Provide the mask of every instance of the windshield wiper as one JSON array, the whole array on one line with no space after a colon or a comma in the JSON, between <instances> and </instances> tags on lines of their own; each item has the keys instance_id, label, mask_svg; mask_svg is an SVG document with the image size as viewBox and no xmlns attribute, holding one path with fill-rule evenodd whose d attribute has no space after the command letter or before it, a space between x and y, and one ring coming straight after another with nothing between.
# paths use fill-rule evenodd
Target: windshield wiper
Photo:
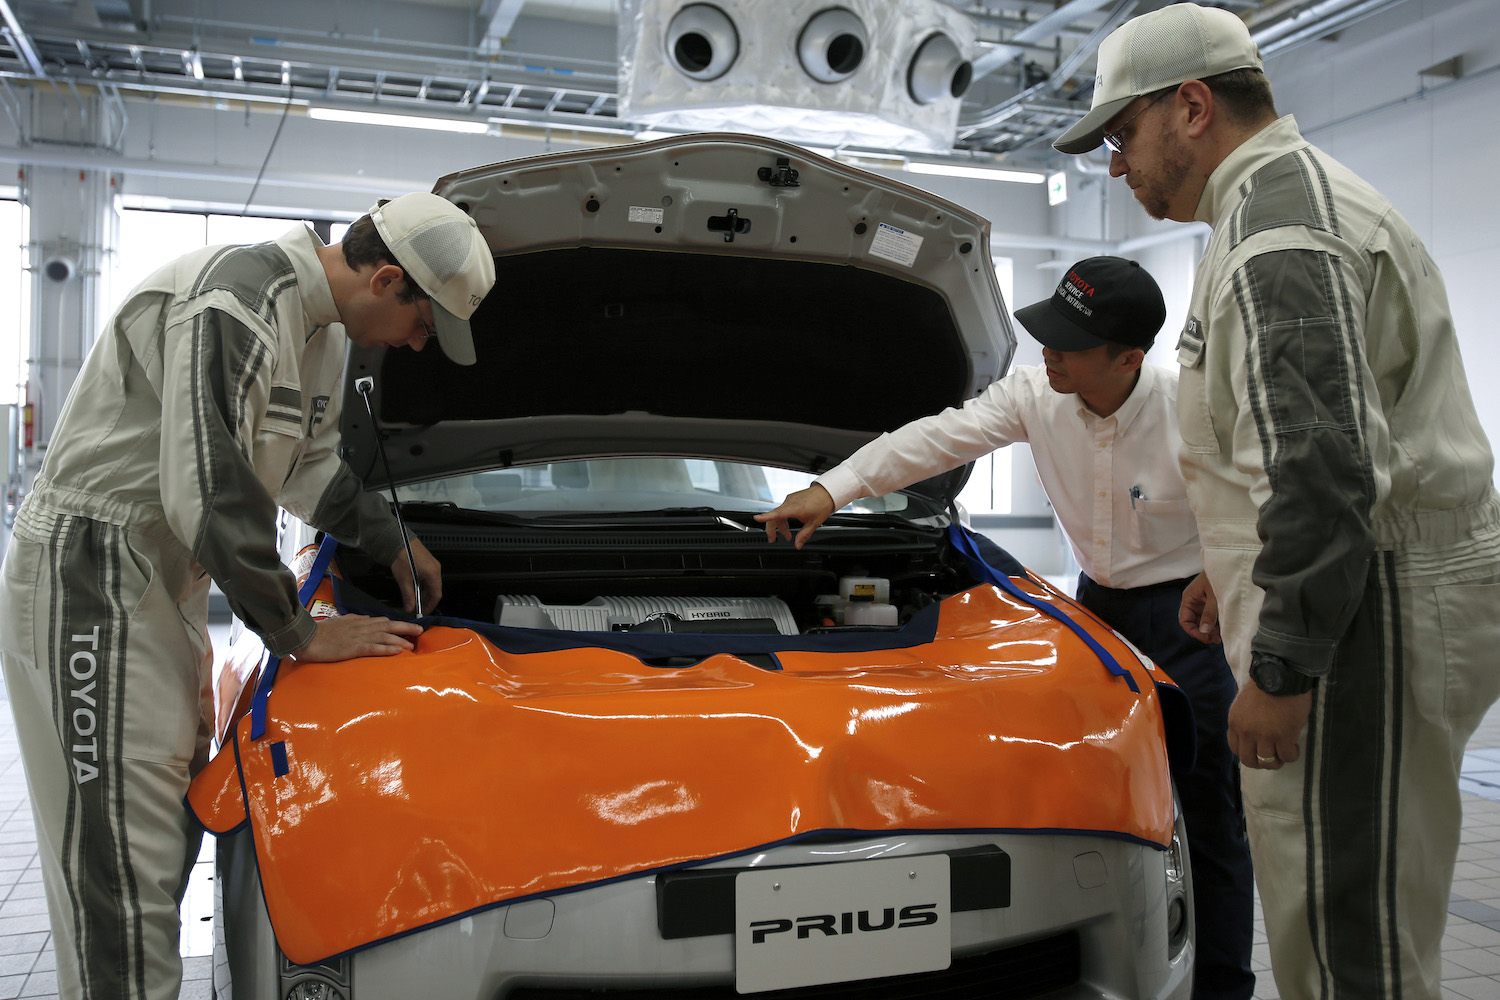
<instances>
[{"instance_id":1,"label":"windshield wiper","mask_svg":"<svg viewBox=\"0 0 1500 1000\"><path fill-rule=\"evenodd\" d=\"M674 507L636 511L616 511L503 512L461 507L450 501L402 501L403 514L414 520L442 523L491 524L527 528L565 528L577 526L601 528L636 527L717 527L748 534L762 534L765 526L753 519L754 511L727 511L708 506ZM824 528L899 531L922 535L930 534L934 529L898 514L886 512L832 514L824 523Z\"/></svg>"},{"instance_id":2,"label":"windshield wiper","mask_svg":"<svg viewBox=\"0 0 1500 1000\"><path fill-rule=\"evenodd\" d=\"M629 511L614 510L600 511L573 511L539 514L529 520L553 524L564 523L595 523L606 522L611 524L630 523L715 523L741 530L747 530L746 524L734 520L730 514L707 506L701 507L673 507L651 510Z\"/></svg>"},{"instance_id":3,"label":"windshield wiper","mask_svg":"<svg viewBox=\"0 0 1500 1000\"><path fill-rule=\"evenodd\" d=\"M725 511L710 507L673 507L643 511L583 511L541 515L533 519L553 525L578 523L618 525L625 524L652 524L664 526L688 524L714 524L746 533L764 533L764 524L753 519L754 511ZM918 524L899 514L879 512L852 514L833 514L825 521L823 525L844 528L891 530L895 529L920 533L930 533L935 529Z\"/></svg>"},{"instance_id":4,"label":"windshield wiper","mask_svg":"<svg viewBox=\"0 0 1500 1000\"><path fill-rule=\"evenodd\" d=\"M462 507L451 501L416 501L408 500L401 503L402 514L411 518L435 522L478 522L508 525L525 525L531 520L504 512Z\"/></svg>"}]
</instances>

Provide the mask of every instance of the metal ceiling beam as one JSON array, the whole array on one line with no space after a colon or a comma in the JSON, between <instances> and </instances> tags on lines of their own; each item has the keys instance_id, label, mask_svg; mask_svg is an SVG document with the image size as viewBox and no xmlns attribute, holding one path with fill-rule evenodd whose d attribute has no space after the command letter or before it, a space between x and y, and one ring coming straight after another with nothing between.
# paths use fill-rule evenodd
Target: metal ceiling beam
<instances>
[{"instance_id":1,"label":"metal ceiling beam","mask_svg":"<svg viewBox=\"0 0 1500 1000\"><path fill-rule=\"evenodd\" d=\"M1114 0L1070 0L1061 7L1032 23L1004 41L995 44L986 52L973 60L973 76L976 80L990 73L1014 59L1035 44L1056 35L1079 19L1108 5Z\"/></svg>"},{"instance_id":2,"label":"metal ceiling beam","mask_svg":"<svg viewBox=\"0 0 1500 1000\"><path fill-rule=\"evenodd\" d=\"M115 152L105 152L79 148L16 147L0 146L0 162L89 170L126 172L146 176L208 180L220 183L254 184L258 173L254 166L236 167L142 159ZM386 196L408 189L410 183L397 179L379 179L349 174L330 175L271 170L259 179L262 185L341 191L357 191Z\"/></svg>"},{"instance_id":3,"label":"metal ceiling beam","mask_svg":"<svg viewBox=\"0 0 1500 1000\"><path fill-rule=\"evenodd\" d=\"M13 12L9 0L0 0L0 17L3 17L5 28L13 46L34 75L42 78L47 75L30 39Z\"/></svg>"},{"instance_id":4,"label":"metal ceiling beam","mask_svg":"<svg viewBox=\"0 0 1500 1000\"><path fill-rule=\"evenodd\" d=\"M557 73L529 67L530 57L518 53L489 59L437 59L401 51L365 52L325 46L276 46L271 53L249 44L216 51L194 47L189 38L156 34L150 46L106 32L59 29L42 30L30 36L37 61L50 67L50 74L37 73L14 52L0 54L0 77L111 84L132 92L194 94L211 98L272 100L276 102L349 101L413 111L481 115L512 107L523 116L555 114L557 128L580 127L589 119L628 129L615 115L616 76L612 73L571 72ZM308 57L295 62L281 58L297 47Z\"/></svg>"},{"instance_id":5,"label":"metal ceiling beam","mask_svg":"<svg viewBox=\"0 0 1500 1000\"><path fill-rule=\"evenodd\" d=\"M1108 0L1116 4L1089 36L1066 57L1060 60L1057 68L1045 83L1025 89L998 105L971 117L962 118L958 124L957 135L972 147L991 149L994 142L986 142L986 135L1009 123L1022 112L1037 113L1047 117L1047 126L1014 130L1021 133L1004 151L1021 148L1031 143L1040 135L1053 133L1059 123L1070 124L1086 111L1078 102L1057 100L1046 95L1055 95L1081 62L1094 54L1100 42L1132 14L1137 5L1137 0Z\"/></svg>"},{"instance_id":6,"label":"metal ceiling beam","mask_svg":"<svg viewBox=\"0 0 1500 1000\"><path fill-rule=\"evenodd\" d=\"M526 0L499 0L483 33L481 45L481 50L488 50L491 46L495 49L499 49L504 38L509 35L517 19L525 5Z\"/></svg>"},{"instance_id":7,"label":"metal ceiling beam","mask_svg":"<svg viewBox=\"0 0 1500 1000\"><path fill-rule=\"evenodd\" d=\"M1288 50L1300 44L1327 36L1358 21L1403 3L1406 0L1325 0L1299 11L1292 16L1251 32L1263 56L1271 56Z\"/></svg>"},{"instance_id":8,"label":"metal ceiling beam","mask_svg":"<svg viewBox=\"0 0 1500 1000\"><path fill-rule=\"evenodd\" d=\"M453 78L500 76L516 81L541 81L565 76L570 83L590 88L607 87L613 93L618 78L614 66L596 61L556 59L531 53L507 53L504 58L479 60L469 51L450 46L400 48L393 45L358 47L345 43L280 41L274 46L218 39L209 48L202 39L183 33L153 32L149 41L107 30L51 26L34 30L27 38L39 65L22 67L33 76L44 77L41 60L51 55L61 66L81 68L79 61L63 50L76 50L82 40L95 56L119 54L121 66L129 61L132 71L149 72L143 61L137 65L136 56L177 58L197 51L202 59L215 61L229 76L236 56L245 70L258 66L279 66L285 59L293 68L306 67L322 75L330 67L348 70L406 72L414 76L435 74ZM562 67L562 74L532 68L539 63Z\"/></svg>"}]
</instances>

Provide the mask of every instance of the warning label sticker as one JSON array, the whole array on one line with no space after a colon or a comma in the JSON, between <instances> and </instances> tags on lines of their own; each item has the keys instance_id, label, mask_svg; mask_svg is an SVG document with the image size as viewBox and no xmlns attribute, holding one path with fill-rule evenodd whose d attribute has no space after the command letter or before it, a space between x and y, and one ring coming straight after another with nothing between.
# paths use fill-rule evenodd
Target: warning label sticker
<instances>
[{"instance_id":1,"label":"warning label sticker","mask_svg":"<svg viewBox=\"0 0 1500 1000\"><path fill-rule=\"evenodd\" d=\"M632 206L628 210L628 221L632 223L639 223L655 225L662 224L664 217L664 210L660 208L655 208Z\"/></svg>"},{"instance_id":2,"label":"warning label sticker","mask_svg":"<svg viewBox=\"0 0 1500 1000\"><path fill-rule=\"evenodd\" d=\"M870 255L891 261L906 267L912 267L924 238L885 223L879 223L869 251Z\"/></svg>"}]
</instances>

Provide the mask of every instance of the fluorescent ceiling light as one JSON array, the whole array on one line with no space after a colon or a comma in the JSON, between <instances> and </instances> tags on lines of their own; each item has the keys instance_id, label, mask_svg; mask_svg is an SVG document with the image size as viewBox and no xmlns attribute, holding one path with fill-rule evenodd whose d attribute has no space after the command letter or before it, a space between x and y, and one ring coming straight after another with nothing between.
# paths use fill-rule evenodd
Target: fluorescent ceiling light
<instances>
[{"instance_id":1,"label":"fluorescent ceiling light","mask_svg":"<svg viewBox=\"0 0 1500 1000\"><path fill-rule=\"evenodd\" d=\"M901 154L870 150L852 149L842 149L838 151L839 158L843 158L885 161L898 168L907 162L907 156Z\"/></svg>"},{"instance_id":2,"label":"fluorescent ceiling light","mask_svg":"<svg viewBox=\"0 0 1500 1000\"><path fill-rule=\"evenodd\" d=\"M692 132L645 129L635 133L632 138L640 142L645 142L668 138L685 138L692 134ZM793 138L782 136L783 140L798 146L807 151L830 158L835 158L836 147L818 143L803 141ZM711 130L717 132L736 131L727 125Z\"/></svg>"},{"instance_id":3,"label":"fluorescent ceiling light","mask_svg":"<svg viewBox=\"0 0 1500 1000\"><path fill-rule=\"evenodd\" d=\"M551 132L568 131L586 133L594 133L618 136L627 140L633 137L627 127L623 125L608 126L591 124L566 120L546 120L496 117L492 116L487 118L489 124L502 127L507 126L533 129Z\"/></svg>"},{"instance_id":4,"label":"fluorescent ceiling light","mask_svg":"<svg viewBox=\"0 0 1500 1000\"><path fill-rule=\"evenodd\" d=\"M987 180L1031 184L1042 184L1046 178L1040 173L994 168L979 167L956 164L912 160L907 163L905 170L915 173L983 179Z\"/></svg>"},{"instance_id":5,"label":"fluorescent ceiling light","mask_svg":"<svg viewBox=\"0 0 1500 1000\"><path fill-rule=\"evenodd\" d=\"M840 162L865 169L880 170L902 170L908 159L903 155L868 152L857 152L841 149L834 152L834 158Z\"/></svg>"},{"instance_id":6,"label":"fluorescent ceiling light","mask_svg":"<svg viewBox=\"0 0 1500 1000\"><path fill-rule=\"evenodd\" d=\"M488 131L489 126L487 122L465 121L451 119L316 107L310 107L307 112L308 117L318 120L409 128L418 128L474 134L482 134Z\"/></svg>"}]
</instances>

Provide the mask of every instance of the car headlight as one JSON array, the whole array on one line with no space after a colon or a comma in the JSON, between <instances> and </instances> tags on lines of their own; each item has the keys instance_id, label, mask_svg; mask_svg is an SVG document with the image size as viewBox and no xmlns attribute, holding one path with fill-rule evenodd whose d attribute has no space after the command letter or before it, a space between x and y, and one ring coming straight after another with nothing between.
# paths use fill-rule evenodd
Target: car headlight
<instances>
[{"instance_id":1,"label":"car headlight","mask_svg":"<svg viewBox=\"0 0 1500 1000\"><path fill-rule=\"evenodd\" d=\"M333 984L320 978L304 980L292 988L286 995L285 1000L345 1000L345 995Z\"/></svg>"},{"instance_id":2,"label":"car headlight","mask_svg":"<svg viewBox=\"0 0 1500 1000\"><path fill-rule=\"evenodd\" d=\"M283 1000L353 1000L351 959L347 956L303 967L292 963L277 950L280 966L281 994Z\"/></svg>"},{"instance_id":3,"label":"car headlight","mask_svg":"<svg viewBox=\"0 0 1500 1000\"><path fill-rule=\"evenodd\" d=\"M1192 932L1191 877L1188 857L1184 842L1183 821L1178 807L1172 841L1164 860L1164 872L1166 884L1166 901L1167 937L1170 957L1175 958L1187 943Z\"/></svg>"},{"instance_id":4,"label":"car headlight","mask_svg":"<svg viewBox=\"0 0 1500 1000\"><path fill-rule=\"evenodd\" d=\"M1181 839L1175 829L1172 842L1166 856L1165 876L1167 880L1169 894L1176 887L1181 885L1185 878L1185 862Z\"/></svg>"}]
</instances>

